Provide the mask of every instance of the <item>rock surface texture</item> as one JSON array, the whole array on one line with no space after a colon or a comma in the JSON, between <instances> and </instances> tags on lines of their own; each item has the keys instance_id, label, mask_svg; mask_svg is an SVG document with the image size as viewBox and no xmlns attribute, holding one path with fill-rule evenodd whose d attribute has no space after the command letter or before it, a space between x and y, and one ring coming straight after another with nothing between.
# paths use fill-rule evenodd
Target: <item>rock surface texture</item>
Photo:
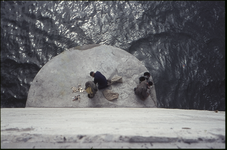
<instances>
[{"instance_id":1,"label":"rock surface texture","mask_svg":"<svg viewBox=\"0 0 227 150\"><path fill-rule=\"evenodd\" d=\"M139 78L143 73L148 71L144 65L135 57L129 53L125 51L115 47L104 45L92 44L94 45L88 45L72 48L63 52L52 59L46 64L43 67L38 73L34 79L29 90L26 107L77 107L81 108L94 107L157 107L157 102L155 88L155 84L151 89L151 95L144 101L140 100L134 93L134 89L139 82ZM95 79L90 76L90 71L100 71L108 80L115 76L121 76L124 82L115 84L107 88L113 92L119 94L118 99L109 101L104 97L100 89L93 99L88 98L86 91L82 92L78 91L73 93L71 88L80 85L84 90L86 81L92 81ZM80 100L73 101L73 97L77 96L80 95ZM153 81L152 76L150 80Z\"/></svg>"}]
</instances>

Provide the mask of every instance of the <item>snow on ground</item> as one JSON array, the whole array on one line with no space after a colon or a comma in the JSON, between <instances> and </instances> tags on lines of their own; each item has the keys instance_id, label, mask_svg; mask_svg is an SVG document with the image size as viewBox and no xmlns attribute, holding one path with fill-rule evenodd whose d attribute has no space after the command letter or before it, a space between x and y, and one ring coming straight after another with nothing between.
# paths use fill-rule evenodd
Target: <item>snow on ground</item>
<instances>
[{"instance_id":1,"label":"snow on ground","mask_svg":"<svg viewBox=\"0 0 227 150\"><path fill-rule=\"evenodd\" d=\"M219 111L217 112L213 111L192 110L176 109L152 108L1 108L1 148L225 148L225 111Z\"/></svg>"}]
</instances>

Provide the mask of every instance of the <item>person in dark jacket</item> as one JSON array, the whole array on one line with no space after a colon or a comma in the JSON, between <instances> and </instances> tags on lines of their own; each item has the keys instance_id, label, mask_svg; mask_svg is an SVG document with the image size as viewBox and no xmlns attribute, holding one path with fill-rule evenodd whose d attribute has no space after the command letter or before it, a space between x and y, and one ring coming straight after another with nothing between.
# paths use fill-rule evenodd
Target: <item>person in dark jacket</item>
<instances>
[{"instance_id":1,"label":"person in dark jacket","mask_svg":"<svg viewBox=\"0 0 227 150\"><path fill-rule=\"evenodd\" d=\"M94 82L95 84L98 83L98 89L102 89L107 87L108 86L107 83L106 77L98 71L95 73L92 71L90 72L90 76L94 77Z\"/></svg>"},{"instance_id":2,"label":"person in dark jacket","mask_svg":"<svg viewBox=\"0 0 227 150\"><path fill-rule=\"evenodd\" d=\"M153 84L151 81L147 82L149 81L145 80L143 81L135 88L134 89L135 94L139 96L141 100L145 100L149 95L149 91L148 91Z\"/></svg>"}]
</instances>

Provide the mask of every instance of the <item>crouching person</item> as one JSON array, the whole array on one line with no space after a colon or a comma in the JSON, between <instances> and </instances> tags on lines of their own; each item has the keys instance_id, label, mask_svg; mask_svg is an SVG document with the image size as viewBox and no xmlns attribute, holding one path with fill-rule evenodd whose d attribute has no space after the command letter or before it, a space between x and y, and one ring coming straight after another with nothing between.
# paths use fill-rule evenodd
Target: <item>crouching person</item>
<instances>
[{"instance_id":1,"label":"crouching person","mask_svg":"<svg viewBox=\"0 0 227 150\"><path fill-rule=\"evenodd\" d=\"M89 81L85 83L85 89L88 94L89 99L90 98L93 98L95 95L98 89L97 88L97 87L93 81Z\"/></svg>"},{"instance_id":2,"label":"crouching person","mask_svg":"<svg viewBox=\"0 0 227 150\"><path fill-rule=\"evenodd\" d=\"M135 88L134 89L135 94L139 96L141 100L145 100L149 95L149 90L151 85L152 87L153 83L150 81L145 80L143 81Z\"/></svg>"}]
</instances>

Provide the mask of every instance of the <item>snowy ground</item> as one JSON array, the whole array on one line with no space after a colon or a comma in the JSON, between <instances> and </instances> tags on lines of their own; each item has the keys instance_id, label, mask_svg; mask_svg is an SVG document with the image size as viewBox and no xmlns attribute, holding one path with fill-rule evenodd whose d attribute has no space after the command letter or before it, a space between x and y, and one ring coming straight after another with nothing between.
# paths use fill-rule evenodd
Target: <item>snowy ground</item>
<instances>
[{"instance_id":1,"label":"snowy ground","mask_svg":"<svg viewBox=\"0 0 227 150\"><path fill-rule=\"evenodd\" d=\"M152 108L1 108L1 148L221 148L225 149L225 111L210 111L192 110L174 109Z\"/></svg>"}]
</instances>

